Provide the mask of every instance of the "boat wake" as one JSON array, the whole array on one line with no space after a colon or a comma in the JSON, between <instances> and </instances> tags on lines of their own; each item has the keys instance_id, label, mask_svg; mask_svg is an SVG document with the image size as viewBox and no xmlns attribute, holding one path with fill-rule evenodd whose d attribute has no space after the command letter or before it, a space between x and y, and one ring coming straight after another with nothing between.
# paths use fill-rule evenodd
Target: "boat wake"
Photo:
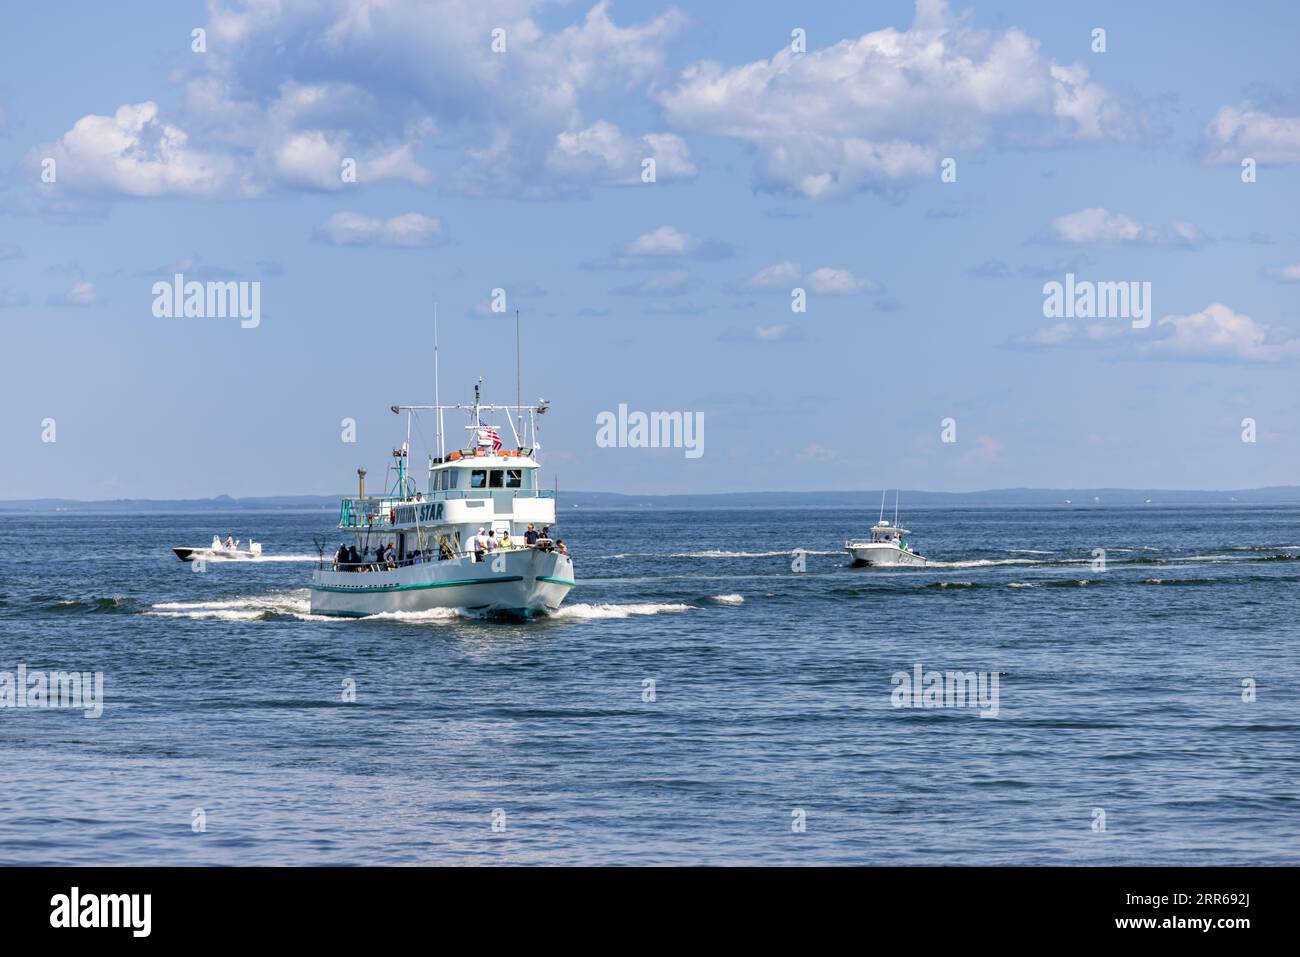
<instances>
[{"instance_id":1,"label":"boat wake","mask_svg":"<svg viewBox=\"0 0 1300 957\"><path fill-rule=\"evenodd\" d=\"M784 557L790 557L796 551L806 555L823 556L838 556L843 554L843 550L824 551L804 548L796 546L785 550L754 552L711 549L698 551L669 553L655 552L622 553L599 557L609 559L644 558L694 558L717 559L742 559Z\"/></svg>"},{"instance_id":2,"label":"boat wake","mask_svg":"<svg viewBox=\"0 0 1300 957\"><path fill-rule=\"evenodd\" d=\"M1006 559L980 559L949 561L927 560L926 568L971 568L1016 565L1076 564L1086 559L1073 560L1052 560L1010 558Z\"/></svg>"},{"instance_id":3,"label":"boat wake","mask_svg":"<svg viewBox=\"0 0 1300 957\"><path fill-rule=\"evenodd\" d=\"M295 563L316 562L321 560L319 555L302 554L270 555L264 554L251 557L245 555L241 557L222 555L218 553L204 553L196 556L207 563L236 564Z\"/></svg>"},{"instance_id":4,"label":"boat wake","mask_svg":"<svg viewBox=\"0 0 1300 957\"><path fill-rule=\"evenodd\" d=\"M162 602L151 605L143 614L153 617L202 620L239 621L270 621L283 618L323 622L390 621L412 623L433 623L494 618L491 613L451 608L438 608L416 611L391 611L355 618L315 615L310 612L309 591L301 590L250 596L240 596L219 600ZM696 603L674 602L584 603L566 605L544 616L547 620L567 621L624 619L632 617L697 610L703 603L734 606L744 603L744 598L736 593L702 598Z\"/></svg>"},{"instance_id":5,"label":"boat wake","mask_svg":"<svg viewBox=\"0 0 1300 957\"><path fill-rule=\"evenodd\" d=\"M154 603L144 614L155 617L228 620L237 621L273 620L278 617L290 616L305 620L333 620L324 617L311 615L307 589L210 601Z\"/></svg>"},{"instance_id":6,"label":"boat wake","mask_svg":"<svg viewBox=\"0 0 1300 957\"><path fill-rule=\"evenodd\" d=\"M554 620L595 620L622 619L637 616L690 611L697 606L684 603L631 603L627 604L607 603L592 604L584 603L577 603L562 606L547 616Z\"/></svg>"}]
</instances>

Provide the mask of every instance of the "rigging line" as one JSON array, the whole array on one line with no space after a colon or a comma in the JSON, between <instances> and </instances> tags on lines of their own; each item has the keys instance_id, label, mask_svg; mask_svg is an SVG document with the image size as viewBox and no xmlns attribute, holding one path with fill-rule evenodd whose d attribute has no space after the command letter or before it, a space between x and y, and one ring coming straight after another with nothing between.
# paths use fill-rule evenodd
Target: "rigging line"
<instances>
[{"instance_id":1,"label":"rigging line","mask_svg":"<svg viewBox=\"0 0 1300 957\"><path fill-rule=\"evenodd\" d=\"M434 447L429 445L427 434L423 432L422 424L417 410L412 410L412 413L417 433L420 438L426 445L426 455L430 454Z\"/></svg>"}]
</instances>

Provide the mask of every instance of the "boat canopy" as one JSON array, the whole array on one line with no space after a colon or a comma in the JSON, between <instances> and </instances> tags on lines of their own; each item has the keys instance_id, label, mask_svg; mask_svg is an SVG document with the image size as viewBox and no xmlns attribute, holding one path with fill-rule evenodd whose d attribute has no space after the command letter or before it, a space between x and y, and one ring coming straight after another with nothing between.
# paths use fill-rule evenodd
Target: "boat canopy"
<instances>
[{"instance_id":1,"label":"boat canopy","mask_svg":"<svg viewBox=\"0 0 1300 957\"><path fill-rule=\"evenodd\" d=\"M887 522L883 522L871 528L872 533L890 537L895 537L906 534L910 534L910 530L899 526L895 526L891 525Z\"/></svg>"}]
</instances>

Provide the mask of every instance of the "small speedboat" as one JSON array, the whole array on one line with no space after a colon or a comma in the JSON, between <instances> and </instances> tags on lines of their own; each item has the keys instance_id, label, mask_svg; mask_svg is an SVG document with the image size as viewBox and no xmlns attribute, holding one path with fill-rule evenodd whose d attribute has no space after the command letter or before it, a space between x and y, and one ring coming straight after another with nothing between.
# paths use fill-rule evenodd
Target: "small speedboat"
<instances>
[{"instance_id":1,"label":"small speedboat","mask_svg":"<svg viewBox=\"0 0 1300 957\"><path fill-rule=\"evenodd\" d=\"M218 536L214 536L211 545L207 547L174 547L173 552L183 562L201 561L248 560L259 558L263 552L261 544L250 540L246 549L240 549L238 539L229 544L223 543Z\"/></svg>"},{"instance_id":2,"label":"small speedboat","mask_svg":"<svg viewBox=\"0 0 1300 957\"><path fill-rule=\"evenodd\" d=\"M870 540L847 540L844 546L853 558L853 564L878 567L923 566L927 564L927 559L914 551L905 536L910 534L909 530L897 524L897 493L896 500L895 519L893 523L883 518L884 496L882 492L881 514L877 524L871 528Z\"/></svg>"}]
</instances>

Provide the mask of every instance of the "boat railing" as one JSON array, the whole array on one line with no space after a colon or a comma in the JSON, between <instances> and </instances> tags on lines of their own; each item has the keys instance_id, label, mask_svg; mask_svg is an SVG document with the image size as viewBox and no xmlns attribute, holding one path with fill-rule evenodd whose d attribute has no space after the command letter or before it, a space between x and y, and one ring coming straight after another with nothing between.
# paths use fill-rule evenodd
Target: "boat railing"
<instances>
[{"instance_id":1,"label":"boat railing","mask_svg":"<svg viewBox=\"0 0 1300 957\"><path fill-rule=\"evenodd\" d=\"M555 498L555 491L547 489L496 488L479 488L475 489L455 489L436 492L445 499L464 499L491 498L495 499L512 498L527 498L550 499Z\"/></svg>"},{"instance_id":2,"label":"boat railing","mask_svg":"<svg viewBox=\"0 0 1300 957\"><path fill-rule=\"evenodd\" d=\"M391 497L372 497L360 498L354 497L341 499L339 527L364 527L390 524L392 509L404 501Z\"/></svg>"},{"instance_id":3,"label":"boat railing","mask_svg":"<svg viewBox=\"0 0 1300 957\"><path fill-rule=\"evenodd\" d=\"M474 558L477 553L471 549L459 550L450 550L447 554L436 557L426 555L416 558L409 556L391 562L372 560L364 560L356 563L332 561L323 558L317 568L343 572L355 572L362 573L393 570L423 564L437 564L441 562L462 558ZM546 540L544 545L530 545L520 544L486 553L482 561L489 562L492 554L526 550L536 548L549 552L554 550L554 545L550 540ZM564 554L573 554L566 550Z\"/></svg>"}]
</instances>

